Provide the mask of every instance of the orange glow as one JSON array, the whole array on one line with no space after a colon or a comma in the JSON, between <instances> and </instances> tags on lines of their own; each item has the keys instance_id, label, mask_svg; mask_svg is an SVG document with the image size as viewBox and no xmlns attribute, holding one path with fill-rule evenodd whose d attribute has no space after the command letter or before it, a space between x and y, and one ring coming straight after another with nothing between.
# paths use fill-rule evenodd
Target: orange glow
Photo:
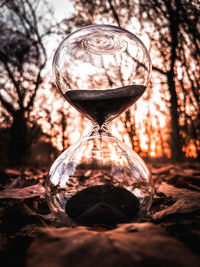
<instances>
[{"instance_id":1,"label":"orange glow","mask_svg":"<svg viewBox=\"0 0 200 267\"><path fill-rule=\"evenodd\" d=\"M186 157L191 158L197 158L198 154L197 156L197 152L196 147L193 140L190 140L190 141L187 147L184 148L185 154L186 152Z\"/></svg>"}]
</instances>

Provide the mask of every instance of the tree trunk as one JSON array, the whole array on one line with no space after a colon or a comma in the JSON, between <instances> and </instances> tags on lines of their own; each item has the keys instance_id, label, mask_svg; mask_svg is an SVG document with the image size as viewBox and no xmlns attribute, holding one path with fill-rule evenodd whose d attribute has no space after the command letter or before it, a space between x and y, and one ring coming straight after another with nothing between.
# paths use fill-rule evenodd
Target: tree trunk
<instances>
[{"instance_id":1,"label":"tree trunk","mask_svg":"<svg viewBox=\"0 0 200 267\"><path fill-rule=\"evenodd\" d=\"M172 129L171 136L171 155L172 159L177 160L182 158L182 151L181 138L179 126L179 120L178 105L178 101L177 94L175 88L174 73L171 72L173 71L170 71L167 76L168 84L170 95L170 100L171 108L170 106L171 124L171 131Z\"/></svg>"},{"instance_id":2,"label":"tree trunk","mask_svg":"<svg viewBox=\"0 0 200 267\"><path fill-rule=\"evenodd\" d=\"M133 116L131 115L131 111L129 110L128 109L125 113L125 118L123 122L124 126L129 137L129 139L131 143L132 148L135 152L139 153L141 152L140 145L140 141L138 135L136 131L135 120L135 115Z\"/></svg>"},{"instance_id":3,"label":"tree trunk","mask_svg":"<svg viewBox=\"0 0 200 267\"><path fill-rule=\"evenodd\" d=\"M8 159L10 164L21 164L25 161L25 157L28 151L28 130L27 121L23 110L17 110L13 115L13 123L11 127L10 136L10 140L8 152Z\"/></svg>"}]
</instances>

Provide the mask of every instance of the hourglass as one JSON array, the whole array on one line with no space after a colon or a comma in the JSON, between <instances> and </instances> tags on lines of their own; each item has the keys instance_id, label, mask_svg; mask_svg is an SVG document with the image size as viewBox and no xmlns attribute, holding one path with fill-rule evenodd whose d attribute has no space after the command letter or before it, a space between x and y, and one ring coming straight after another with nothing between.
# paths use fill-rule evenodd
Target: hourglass
<instances>
[{"instance_id":1,"label":"hourglass","mask_svg":"<svg viewBox=\"0 0 200 267\"><path fill-rule=\"evenodd\" d=\"M65 225L83 225L88 226L103 225L111 227L117 224L137 220L147 213L151 204L153 192L153 187L150 172L140 156L110 133L108 127L109 123L138 100L144 92L149 81L151 69L151 61L147 50L143 43L133 34L123 29L114 26L104 25L92 25L80 29L69 35L60 45L55 54L53 62L53 68L56 84L63 97L76 109L93 123L93 129L89 134L63 152L56 160L50 169L46 183L47 199L48 204L55 217ZM76 123L76 117L73 122Z\"/></svg>"}]
</instances>

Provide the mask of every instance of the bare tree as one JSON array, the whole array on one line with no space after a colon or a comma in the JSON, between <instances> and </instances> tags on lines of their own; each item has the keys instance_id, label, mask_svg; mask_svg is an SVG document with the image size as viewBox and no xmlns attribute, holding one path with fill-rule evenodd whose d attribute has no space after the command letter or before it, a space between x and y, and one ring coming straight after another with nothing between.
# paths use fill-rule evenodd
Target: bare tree
<instances>
[{"instance_id":1,"label":"bare tree","mask_svg":"<svg viewBox=\"0 0 200 267\"><path fill-rule=\"evenodd\" d=\"M46 2L44 1L20 0L8 0L3 3L0 10L0 74L0 102L2 106L10 116L12 120L10 131L10 135L9 158L10 162L21 161L23 157L28 151L34 137L30 133L30 127L34 125L30 123L30 114L33 108L36 95L40 85L43 81L42 76L42 70L44 69L47 59L46 52L43 41L45 36L49 34L51 26L48 18L44 18L45 11L50 17L51 13Z\"/></svg>"},{"instance_id":2,"label":"bare tree","mask_svg":"<svg viewBox=\"0 0 200 267\"><path fill-rule=\"evenodd\" d=\"M200 22L200 7L197 3L185 0L167 0L163 1L159 0L152 0L148 1L144 0L139 1L140 12L137 14L142 24L149 23L149 25L153 25L155 34L153 35L149 33L150 38L153 46L162 60L162 65L156 65L156 61L154 64L154 69L162 75L166 75L168 90L170 95L171 133L171 145L172 157L176 158L180 157L183 151L183 145L187 146L186 137L187 135L194 139L198 144L199 140L200 112L199 106L200 86L199 82L200 74L199 59L200 61ZM191 126L191 121L195 122L192 127L195 134L191 135L187 128L189 123ZM188 112L186 105L185 107L186 102L195 112ZM181 93L185 97L182 97L187 101L181 101ZM181 117L186 118L187 116L187 120L181 122Z\"/></svg>"}]
</instances>

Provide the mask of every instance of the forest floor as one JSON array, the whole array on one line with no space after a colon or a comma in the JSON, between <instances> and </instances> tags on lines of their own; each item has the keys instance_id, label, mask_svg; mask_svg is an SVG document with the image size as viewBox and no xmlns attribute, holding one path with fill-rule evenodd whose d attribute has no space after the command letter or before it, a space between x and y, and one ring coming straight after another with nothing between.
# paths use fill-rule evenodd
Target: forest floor
<instances>
[{"instance_id":1,"label":"forest floor","mask_svg":"<svg viewBox=\"0 0 200 267\"><path fill-rule=\"evenodd\" d=\"M10 266L45 267L62 267L67 266L74 267L79 266L83 267L138 266L181 266L200 266L200 163L178 163L180 164L155 164L149 165L155 185L155 194L149 216L142 221L119 225L114 229L78 227L59 227L58 223L54 221L46 204L44 184L47 173L46 169L38 170L30 167L22 172L16 169L5 169L0 175L0 251L2 267Z\"/></svg>"}]
</instances>

